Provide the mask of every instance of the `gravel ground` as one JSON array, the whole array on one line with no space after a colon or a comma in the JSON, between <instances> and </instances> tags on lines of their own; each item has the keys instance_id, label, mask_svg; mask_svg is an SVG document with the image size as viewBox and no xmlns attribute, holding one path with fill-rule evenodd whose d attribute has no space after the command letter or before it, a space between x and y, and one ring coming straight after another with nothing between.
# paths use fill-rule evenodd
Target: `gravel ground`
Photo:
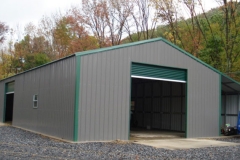
<instances>
[{"instance_id":1,"label":"gravel ground","mask_svg":"<svg viewBox=\"0 0 240 160\"><path fill-rule=\"evenodd\" d=\"M47 159L89 159L93 160L98 159L121 159L119 160L128 159L138 160L157 159L172 159L176 160L183 159L214 159L219 160L223 159L234 160L240 159L240 146L223 147L211 147L198 149L176 150L157 149L155 148L137 144L120 142L99 143L92 143L74 144L62 142L50 139L37 134L36 134L16 128L8 126L3 126L5 127L0 127L0 159L25 159L23 160L32 159L36 160ZM240 138L231 138L227 139L216 139L218 140L238 143L240 144Z\"/></svg>"}]
</instances>

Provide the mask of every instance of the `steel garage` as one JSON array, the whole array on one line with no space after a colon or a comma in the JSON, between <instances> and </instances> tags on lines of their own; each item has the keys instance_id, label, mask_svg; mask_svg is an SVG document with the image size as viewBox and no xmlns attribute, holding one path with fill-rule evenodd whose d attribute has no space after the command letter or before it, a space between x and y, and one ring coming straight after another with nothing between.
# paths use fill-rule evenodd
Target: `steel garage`
<instances>
[{"instance_id":1,"label":"steel garage","mask_svg":"<svg viewBox=\"0 0 240 160\"><path fill-rule=\"evenodd\" d=\"M240 87L239 83L162 38L158 38L138 42L89 51L76 53L71 56L64 58L0 81L0 121L4 123L9 122L14 126L71 141L103 141L119 139L124 140L128 140L132 130L148 130L165 131L181 133L187 138L200 137L212 137L220 135L220 127L227 122L236 125L239 108L239 97Z\"/></svg>"}]
</instances>

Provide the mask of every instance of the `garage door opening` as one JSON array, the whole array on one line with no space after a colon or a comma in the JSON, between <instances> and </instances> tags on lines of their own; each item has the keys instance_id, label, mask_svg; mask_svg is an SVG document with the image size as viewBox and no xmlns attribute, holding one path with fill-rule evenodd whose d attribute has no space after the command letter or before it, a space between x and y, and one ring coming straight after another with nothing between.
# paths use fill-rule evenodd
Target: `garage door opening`
<instances>
[{"instance_id":1,"label":"garage door opening","mask_svg":"<svg viewBox=\"0 0 240 160\"><path fill-rule=\"evenodd\" d=\"M5 100L5 106L4 121L5 123L12 124L13 117L13 113L14 99L14 82L9 82L11 83L7 83L5 87L6 87Z\"/></svg>"},{"instance_id":2,"label":"garage door opening","mask_svg":"<svg viewBox=\"0 0 240 160\"><path fill-rule=\"evenodd\" d=\"M130 126L130 140L149 139L177 138L182 138L186 137L186 83L175 82L158 80L137 78L132 77L131 80L131 93Z\"/></svg>"},{"instance_id":3,"label":"garage door opening","mask_svg":"<svg viewBox=\"0 0 240 160\"><path fill-rule=\"evenodd\" d=\"M6 104L5 119L5 123L11 123L13 118L13 111L14 97L14 93L10 93L12 94L6 94Z\"/></svg>"}]
</instances>

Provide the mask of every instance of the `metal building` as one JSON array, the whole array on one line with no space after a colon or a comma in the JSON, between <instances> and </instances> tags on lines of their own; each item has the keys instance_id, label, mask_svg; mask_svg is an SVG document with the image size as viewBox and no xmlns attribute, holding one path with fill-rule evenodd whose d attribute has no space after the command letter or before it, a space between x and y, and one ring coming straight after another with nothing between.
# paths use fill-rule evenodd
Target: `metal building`
<instances>
[{"instance_id":1,"label":"metal building","mask_svg":"<svg viewBox=\"0 0 240 160\"><path fill-rule=\"evenodd\" d=\"M138 42L78 53L60 60L53 62L0 81L0 121L4 122L8 121L12 121L12 125L64 139L74 141L94 141L113 140L118 139L125 140L129 139L130 130L133 127L181 132L185 133L185 138L219 136L220 132L220 127L225 123L235 123L239 109L239 100L240 84L222 73L206 64L174 45L162 38L158 38Z\"/></svg>"}]
</instances>

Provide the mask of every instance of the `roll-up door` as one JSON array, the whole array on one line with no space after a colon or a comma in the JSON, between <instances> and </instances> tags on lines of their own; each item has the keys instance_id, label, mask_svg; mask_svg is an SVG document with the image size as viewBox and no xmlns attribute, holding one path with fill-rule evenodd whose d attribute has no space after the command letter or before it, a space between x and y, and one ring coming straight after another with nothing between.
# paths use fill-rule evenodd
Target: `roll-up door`
<instances>
[{"instance_id":1,"label":"roll-up door","mask_svg":"<svg viewBox=\"0 0 240 160\"><path fill-rule=\"evenodd\" d=\"M187 79L186 81L187 74L185 69L180 69L168 67L164 67L160 66L152 65L137 63L132 63L131 73L131 77L136 78L148 79L157 80L168 81L175 82L186 83Z\"/></svg>"}]
</instances>

